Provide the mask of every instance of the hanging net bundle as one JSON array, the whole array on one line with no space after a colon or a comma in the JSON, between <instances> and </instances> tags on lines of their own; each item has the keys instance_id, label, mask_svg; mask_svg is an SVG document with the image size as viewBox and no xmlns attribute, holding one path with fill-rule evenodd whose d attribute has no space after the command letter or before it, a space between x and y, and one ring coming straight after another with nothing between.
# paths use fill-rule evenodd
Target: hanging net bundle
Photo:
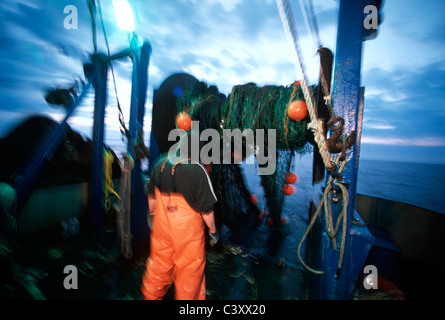
<instances>
[{"instance_id":1,"label":"hanging net bundle","mask_svg":"<svg viewBox=\"0 0 445 320\"><path fill-rule=\"evenodd\" d=\"M210 128L218 130L222 140L223 134L223 129L240 130L251 129L255 135L257 129L264 129L264 152L269 151L267 135L268 129L276 129L276 169L273 174L260 176L267 207L273 222L279 222L284 201L283 187L285 183L285 177L290 168L293 157L296 152L303 154L312 149L307 144L310 134L307 128L308 117L299 121L291 120L287 113L288 107L293 101L304 100L300 85L295 84L288 86L266 86L260 87L253 83L235 86L227 98L214 86L209 86L203 82L198 82L183 93L176 103L176 112L186 112L195 121L199 121L199 131ZM218 197L218 203L215 212L222 222L231 227L236 227L240 220L253 214L259 215L259 210L256 205L251 203L250 193L245 184L240 166L232 161L231 164L214 165L211 174L212 181ZM247 146L243 139L242 158L246 158Z\"/></svg>"},{"instance_id":2,"label":"hanging net bundle","mask_svg":"<svg viewBox=\"0 0 445 320\"><path fill-rule=\"evenodd\" d=\"M234 129L239 128L240 130L249 129L276 129L276 144L277 150L301 150L306 145L308 138L307 124L306 119L299 121L294 121L289 118L287 114L287 108L292 101L299 100L304 100L302 90L298 85L293 85L288 87L280 86L270 86L258 87L255 83L250 83L245 85L235 86L230 94L224 107L223 116L226 129Z\"/></svg>"}]
</instances>

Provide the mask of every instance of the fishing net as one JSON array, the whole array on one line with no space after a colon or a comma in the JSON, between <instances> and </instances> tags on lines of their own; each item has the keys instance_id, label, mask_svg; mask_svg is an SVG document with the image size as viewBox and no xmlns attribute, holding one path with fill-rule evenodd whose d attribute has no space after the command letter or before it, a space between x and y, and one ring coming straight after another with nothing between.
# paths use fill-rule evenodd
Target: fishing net
<instances>
[{"instance_id":1,"label":"fishing net","mask_svg":"<svg viewBox=\"0 0 445 320\"><path fill-rule=\"evenodd\" d=\"M308 137L306 120L300 121L291 121L287 115L287 108L290 102L297 100L304 100L302 91L300 86L294 85L286 87L282 86L270 86L258 87L255 83L250 83L245 85L235 86L230 94L224 107L223 117L226 129L232 129L239 128L240 130L249 129L276 129L276 146L277 150L300 150L306 145Z\"/></svg>"},{"instance_id":2,"label":"fishing net","mask_svg":"<svg viewBox=\"0 0 445 320\"><path fill-rule=\"evenodd\" d=\"M223 135L223 129L240 130L251 129L256 136L257 129L263 129L265 133L263 153L269 152L269 142L267 136L267 129L276 129L276 148L271 148L276 154L276 169L273 174L261 175L261 183L265 196L267 208L274 222L279 222L284 200L283 188L286 174L289 170L292 159L296 152L302 154L311 150L307 146L309 134L307 127L307 119L300 121L292 121L287 114L287 106L294 100L304 100L302 91L300 86L294 84L290 86L268 86L260 87L253 83L235 86L227 98L214 86L209 86L203 82L198 82L181 96L176 105L176 112L187 112L194 121L199 121L199 133L208 128L217 129L222 140ZM211 176L214 187L218 197L218 203L214 213L229 227L236 227L242 217L259 214L259 210L251 201L250 193L245 183L240 166L233 161L229 164L214 165ZM248 156L248 144L244 138L241 158ZM255 144L253 152L259 146ZM232 157L235 157L232 149Z\"/></svg>"}]
</instances>

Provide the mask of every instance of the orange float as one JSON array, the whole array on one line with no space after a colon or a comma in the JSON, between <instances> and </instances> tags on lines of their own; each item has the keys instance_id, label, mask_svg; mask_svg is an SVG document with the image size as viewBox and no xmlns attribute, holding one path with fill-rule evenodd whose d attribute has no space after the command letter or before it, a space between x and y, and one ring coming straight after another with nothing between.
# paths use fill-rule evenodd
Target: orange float
<instances>
[{"instance_id":1,"label":"orange float","mask_svg":"<svg viewBox=\"0 0 445 320\"><path fill-rule=\"evenodd\" d=\"M256 196L255 194L251 194L250 199L252 204L257 205L258 205L258 201Z\"/></svg>"},{"instance_id":2,"label":"orange float","mask_svg":"<svg viewBox=\"0 0 445 320\"><path fill-rule=\"evenodd\" d=\"M287 184L286 183L283 187L283 193L286 195L292 195L296 192L296 188L293 185Z\"/></svg>"},{"instance_id":3,"label":"orange float","mask_svg":"<svg viewBox=\"0 0 445 320\"><path fill-rule=\"evenodd\" d=\"M183 130L185 131L189 131L191 128L192 124L192 120L190 116L186 113L184 112L180 112L176 117L176 124L178 128Z\"/></svg>"},{"instance_id":4,"label":"orange float","mask_svg":"<svg viewBox=\"0 0 445 320\"><path fill-rule=\"evenodd\" d=\"M308 109L306 104L305 101L300 100L296 100L289 105L287 109L287 113L290 119L291 119L295 121L299 121L303 120L307 117L308 113Z\"/></svg>"},{"instance_id":5,"label":"orange float","mask_svg":"<svg viewBox=\"0 0 445 320\"><path fill-rule=\"evenodd\" d=\"M245 157L236 152L232 152L232 157L235 161L240 162L244 161L245 159Z\"/></svg>"},{"instance_id":6,"label":"orange float","mask_svg":"<svg viewBox=\"0 0 445 320\"><path fill-rule=\"evenodd\" d=\"M285 183L288 184L294 184L298 182L299 181L299 177L294 173L288 173L286 174Z\"/></svg>"},{"instance_id":7,"label":"orange float","mask_svg":"<svg viewBox=\"0 0 445 320\"><path fill-rule=\"evenodd\" d=\"M256 215L252 216L255 218L253 219L259 220L263 220L265 213L264 215L265 211L263 210L261 210L259 214L260 215Z\"/></svg>"}]
</instances>

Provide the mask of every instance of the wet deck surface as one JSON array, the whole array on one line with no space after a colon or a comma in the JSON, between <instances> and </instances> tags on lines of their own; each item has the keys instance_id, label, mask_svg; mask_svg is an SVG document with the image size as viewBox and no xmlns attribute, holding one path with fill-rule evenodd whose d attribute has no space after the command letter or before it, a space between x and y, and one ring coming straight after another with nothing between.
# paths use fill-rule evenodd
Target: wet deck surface
<instances>
[{"instance_id":1,"label":"wet deck surface","mask_svg":"<svg viewBox=\"0 0 445 320\"><path fill-rule=\"evenodd\" d=\"M0 300L142 300L140 288L142 277L145 270L145 256L137 256L132 259L127 259L122 256L117 235L110 230L99 240L80 233L74 236L66 237L52 230L37 238L31 238L20 242L20 247L13 247L0 232ZM222 234L222 241L213 247L207 247L206 278L207 300L309 300L310 296L307 283L307 274L297 262L293 248L296 244L294 234L286 227L275 230L261 227L254 233L246 233L245 229L237 234L226 229ZM68 265L75 266L78 272L78 289L65 289L64 284L70 273L63 270ZM353 295L352 300L392 298L377 290L363 290ZM174 287L166 295L166 300L172 300L174 292Z\"/></svg>"},{"instance_id":2,"label":"wet deck surface","mask_svg":"<svg viewBox=\"0 0 445 320\"><path fill-rule=\"evenodd\" d=\"M207 293L208 299L223 300L299 300L305 298L305 284L301 271L286 264L284 260L275 260L253 255L246 251L237 252L233 253L233 248L240 248L232 245L223 244L222 253L210 251L207 255L207 268L206 272L207 286Z\"/></svg>"},{"instance_id":3,"label":"wet deck surface","mask_svg":"<svg viewBox=\"0 0 445 320\"><path fill-rule=\"evenodd\" d=\"M66 238L57 233L50 232L36 239L30 239L20 244L20 249L14 248L2 237L0 244L1 273L0 299L54 299L63 300L67 299L96 300L142 300L140 290L141 278L145 268L145 258L139 257L128 260L121 255L119 241L114 232L108 232L100 241L81 234ZM222 241L212 248L207 248L206 279L208 300L293 300L306 298L304 279L302 271L282 257L262 256L254 249L244 247L236 243L229 242L230 233L222 234ZM63 272L67 265L74 265L78 271L78 289L67 290L63 284L69 274Z\"/></svg>"}]
</instances>

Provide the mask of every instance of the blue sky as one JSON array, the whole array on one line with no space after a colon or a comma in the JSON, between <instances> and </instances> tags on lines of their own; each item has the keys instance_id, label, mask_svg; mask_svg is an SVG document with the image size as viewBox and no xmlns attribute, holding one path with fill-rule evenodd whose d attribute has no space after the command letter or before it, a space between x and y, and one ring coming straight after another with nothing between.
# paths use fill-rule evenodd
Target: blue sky
<instances>
[{"instance_id":1,"label":"blue sky","mask_svg":"<svg viewBox=\"0 0 445 320\"><path fill-rule=\"evenodd\" d=\"M399 160L421 162L445 163L445 100L443 96L445 90L445 0L386 0L383 9L384 20L379 29L378 38L364 43L362 74L362 85L366 87L361 159ZM201 80L218 87L221 92L228 94L235 85L255 82L259 85L288 85L302 76L296 71L293 52L284 34L275 0L130 0L136 12L136 33L151 43L153 50L150 61L145 124L145 135L147 139L151 124L151 107L153 90L166 78L174 72L188 72ZM60 121L64 112L47 104L43 97L44 88L70 84L79 76L83 77L82 66L93 49L90 17L86 0L1 0L0 5L0 25L3 32L0 36L0 136L5 135L18 121L31 114L46 114ZM313 0L322 44L335 52L339 1L334 0ZM293 4L309 81L315 85L318 81L319 68L314 39L307 31L299 9L299 1L293 0ZM112 54L128 46L128 36L117 28L111 0L102 0L101 3ZM130 60L114 63L118 85L117 89L127 122L129 117L131 66ZM118 115L111 81L109 81L109 103L106 120L106 138L109 145L118 147L120 141ZM78 108L70 122L73 128L90 136L93 115L93 91ZM78 29L65 30L63 22L67 15L63 11L68 4L78 8ZM105 42L98 22L98 48L105 53Z\"/></svg>"}]
</instances>

